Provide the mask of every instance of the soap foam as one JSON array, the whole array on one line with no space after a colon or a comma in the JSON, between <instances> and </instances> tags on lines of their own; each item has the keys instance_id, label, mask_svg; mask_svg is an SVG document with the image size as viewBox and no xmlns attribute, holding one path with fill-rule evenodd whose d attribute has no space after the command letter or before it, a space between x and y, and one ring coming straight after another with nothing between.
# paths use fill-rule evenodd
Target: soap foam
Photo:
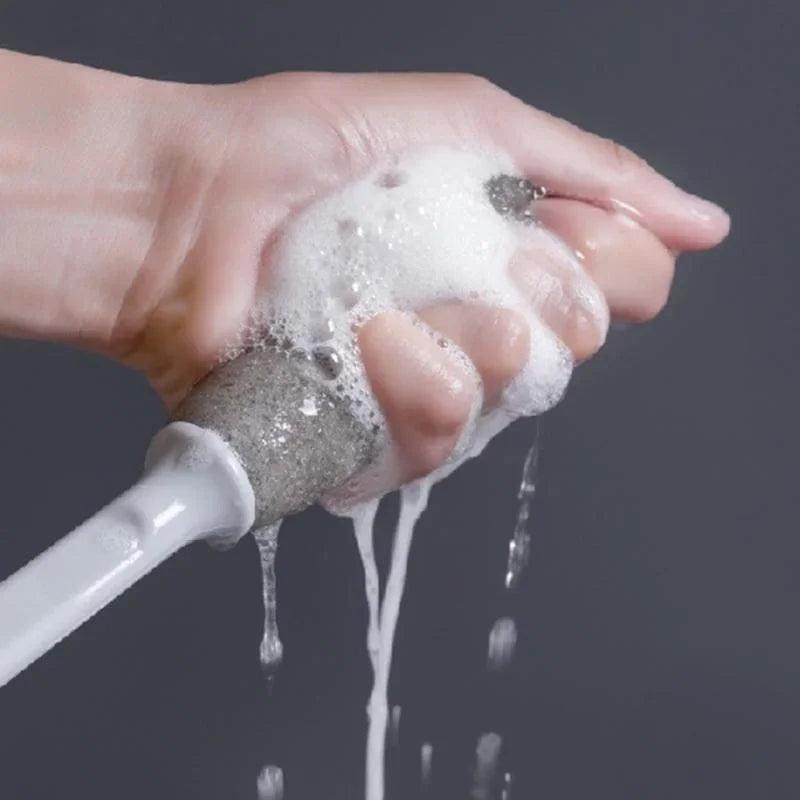
<instances>
[{"instance_id":1,"label":"soap foam","mask_svg":"<svg viewBox=\"0 0 800 800\"><path fill-rule=\"evenodd\" d=\"M296 216L283 235L270 270L269 291L254 313L254 331L287 349L297 351L316 361L334 394L347 403L355 417L383 443L391 444L385 419L371 391L358 351L357 334L360 325L381 312L393 310L411 311L445 301L479 301L515 311L529 323L531 347L528 362L492 410L483 412L481 396L450 458L432 474L404 488L385 596L381 608L372 540L377 501L371 498L384 492L381 472L391 471L395 452L386 446L377 464L364 476L357 476L326 506L352 517L364 570L369 615L367 647L375 679L368 706L369 722L366 771L366 800L382 800L384 792L383 760L388 719L388 688L393 641L403 593L407 563L415 524L426 503L430 488L466 460L479 454L496 434L517 417L542 413L560 400L573 367L570 351L544 323L512 279L508 265L521 247L545 264L556 264L556 281L568 278L573 292L595 319L599 331L606 330L609 314L601 293L583 271L579 260L555 235L535 223L535 210L513 205L514 163L502 153L425 147L380 163L357 181L314 203ZM480 791L495 771L500 737L486 739L478 750ZM489 659L506 664L514 650L509 626L492 646ZM432 746L426 742L421 752L423 783L430 781ZM554 275L543 271L544 288L549 293ZM532 201L542 196L538 191L530 193ZM450 351L466 358L454 345Z\"/></svg>"},{"instance_id":2,"label":"soap foam","mask_svg":"<svg viewBox=\"0 0 800 800\"><path fill-rule=\"evenodd\" d=\"M521 245L578 276L577 287L583 303L595 310L600 329L608 316L596 286L583 274L579 261L557 237L539 225L526 224L515 216L502 216L491 202L487 186L497 176L516 172L512 160L500 153L436 147L413 150L378 165L361 178L310 205L296 216L284 233L270 268L268 292L255 309L255 327L284 346L302 351L330 369L331 389L346 400L363 425L388 439L384 418L371 392L358 351L357 328L373 316L392 309L411 311L444 301L479 301L516 311L529 322L532 344L527 365L502 396L497 413L507 422L520 416L541 413L559 401L573 368L569 352L544 323L518 289L508 270L510 260ZM465 439L465 451L482 423L477 417Z\"/></svg>"}]
</instances>

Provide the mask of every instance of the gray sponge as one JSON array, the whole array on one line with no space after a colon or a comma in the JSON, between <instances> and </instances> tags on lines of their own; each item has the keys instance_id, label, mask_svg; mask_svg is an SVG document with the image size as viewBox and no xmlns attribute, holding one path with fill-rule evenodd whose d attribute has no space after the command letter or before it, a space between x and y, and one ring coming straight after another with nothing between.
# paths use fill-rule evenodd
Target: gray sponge
<instances>
[{"instance_id":1,"label":"gray sponge","mask_svg":"<svg viewBox=\"0 0 800 800\"><path fill-rule=\"evenodd\" d=\"M346 403L329 390L330 373L323 364L270 347L248 351L216 369L197 386L176 413L177 418L215 431L234 449L247 473L256 499L256 527L262 527L310 506L326 493L340 486L374 457L375 436L350 413Z\"/></svg>"}]
</instances>

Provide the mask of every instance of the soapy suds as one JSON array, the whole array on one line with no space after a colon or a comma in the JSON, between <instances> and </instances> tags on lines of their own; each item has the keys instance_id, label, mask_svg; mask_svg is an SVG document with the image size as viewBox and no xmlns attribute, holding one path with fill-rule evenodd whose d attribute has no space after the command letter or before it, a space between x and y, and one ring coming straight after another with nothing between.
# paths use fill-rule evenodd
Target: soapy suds
<instances>
[{"instance_id":1,"label":"soapy suds","mask_svg":"<svg viewBox=\"0 0 800 800\"><path fill-rule=\"evenodd\" d=\"M373 679L377 675L380 646L380 592L378 571L375 559L373 540L373 532L374 522L378 507L378 500L366 503L353 512L352 518L355 536L364 572L365 586L368 614L367 637L367 649L373 673Z\"/></svg>"},{"instance_id":2,"label":"soapy suds","mask_svg":"<svg viewBox=\"0 0 800 800\"><path fill-rule=\"evenodd\" d=\"M395 532L391 561L383 603L380 610L378 630L379 644L374 670L374 682L367 708L369 722L368 726L366 756L366 800L382 800L384 791L385 748L388 717L388 690L394 639L406 577L406 572L415 524L427 504L430 487L429 481L418 481L401 489L401 504Z\"/></svg>"},{"instance_id":3,"label":"soapy suds","mask_svg":"<svg viewBox=\"0 0 800 800\"><path fill-rule=\"evenodd\" d=\"M385 458L324 502L328 509L351 517L364 570L368 612L367 647L375 678L367 709L369 720L366 761L366 799L382 800L384 793L384 758L388 718L388 691L393 644L415 523L425 507L431 486L481 451L497 433L518 417L538 414L553 406L561 397L572 371L571 353L540 318L511 275L508 264L522 245L536 266L541 262L541 284L548 291L564 277L602 334L608 326L608 311L601 292L583 271L579 260L557 237L535 222L535 202L545 191L515 175L514 165L506 155L490 152L427 147L381 163L360 179L302 210L287 229L271 266L269 292L257 309L247 345L257 344L263 337L316 362L331 389L391 455L392 445L386 422L370 388L358 351L357 330L362 323L385 310L415 310L443 301L482 302L516 311L529 323L531 347L527 363L493 408L483 414L477 397L474 412L449 460L431 475L403 488L386 590L382 606L372 544L377 498L384 494L392 458ZM514 588L529 558L530 536L527 528L538 452L536 441L527 457L521 488L518 520L510 546L506 586ZM274 616L274 537L260 545L265 576L265 635L267 663L275 663L274 652L280 653ZM513 658L516 630L509 619L490 635L489 662L502 669ZM480 782L495 772L501 741L495 734L481 740L477 753ZM423 785L430 784L432 746L426 742L420 751ZM395 739L399 717L392 713L392 735ZM510 774L502 795L510 793Z\"/></svg>"},{"instance_id":4,"label":"soapy suds","mask_svg":"<svg viewBox=\"0 0 800 800\"><path fill-rule=\"evenodd\" d=\"M359 179L300 211L285 232L270 269L269 291L254 312L252 336L257 339L265 334L287 348L306 353L325 366L333 392L347 402L355 415L388 444L389 439L384 417L369 387L359 354L356 331L363 322L388 309L410 311L444 301L482 302L516 311L529 323L532 345L526 367L504 392L495 410L485 415L478 414L463 439L465 449L451 460L459 460L488 428L494 431L520 416L540 413L557 403L569 379L572 363L569 351L539 317L508 268L513 256L523 245L530 261L541 264L541 283L548 286L561 276L567 276L582 305L594 316L599 332L606 329L608 314L603 295L583 271L578 259L557 237L542 226L522 221L510 200L512 187L497 187L498 178L515 174L514 164L501 153L425 147L380 164ZM364 479L353 483L349 506L365 491ZM501 206L509 211L501 215L490 196L502 190ZM348 507L348 497L336 503L339 509ZM532 186L531 200L539 191Z\"/></svg>"}]
</instances>

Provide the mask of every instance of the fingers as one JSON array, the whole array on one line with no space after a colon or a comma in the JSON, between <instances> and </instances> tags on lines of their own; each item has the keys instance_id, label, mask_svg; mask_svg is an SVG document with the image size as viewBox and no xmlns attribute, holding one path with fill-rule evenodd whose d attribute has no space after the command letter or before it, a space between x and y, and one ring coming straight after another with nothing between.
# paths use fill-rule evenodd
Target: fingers
<instances>
[{"instance_id":1,"label":"fingers","mask_svg":"<svg viewBox=\"0 0 800 800\"><path fill-rule=\"evenodd\" d=\"M727 213L714 204L685 192L655 170L637 155L618 143L586 132L570 123L527 105L511 96L501 92L494 111L486 117L485 123L494 142L513 156L524 173L557 195L583 200L609 210L618 210L633 217L671 248L677 250L698 250L716 246L727 235L730 223Z\"/></svg>"},{"instance_id":2,"label":"fingers","mask_svg":"<svg viewBox=\"0 0 800 800\"><path fill-rule=\"evenodd\" d=\"M453 353L440 346L430 332L418 323L413 315L400 312L387 312L367 321L359 332L359 345L365 370L373 392L383 410L401 458L400 474L395 477L397 486L428 473L440 465L455 447L462 429L468 420L480 390L473 372Z\"/></svg>"},{"instance_id":3,"label":"fingers","mask_svg":"<svg viewBox=\"0 0 800 800\"><path fill-rule=\"evenodd\" d=\"M476 140L487 142L511 154L527 177L558 194L633 215L669 247L676 250L704 249L718 244L726 235L730 224L726 212L714 205L681 190L624 147L529 106L481 78L467 75L421 74L382 74L378 75L313 76L319 101L333 112L337 142L354 159L369 163L372 159L420 142L462 145Z\"/></svg>"},{"instance_id":4,"label":"fingers","mask_svg":"<svg viewBox=\"0 0 800 800\"><path fill-rule=\"evenodd\" d=\"M597 286L576 264L573 254L556 239L541 229L533 229L524 238L508 267L510 276L522 295L542 320L571 351L576 361L580 362L592 356L604 342L608 325L608 311L605 299Z\"/></svg>"},{"instance_id":5,"label":"fingers","mask_svg":"<svg viewBox=\"0 0 800 800\"><path fill-rule=\"evenodd\" d=\"M478 398L479 388L475 375L451 347L455 345L471 362L479 376L485 405L491 405L524 367L530 346L528 324L518 313L478 303L450 302L429 307L420 311L418 316L397 312L384 313L366 322L359 334L359 347L370 385L383 410L401 457L401 474L394 477L398 485L428 473L440 465L453 450Z\"/></svg>"},{"instance_id":6,"label":"fingers","mask_svg":"<svg viewBox=\"0 0 800 800\"><path fill-rule=\"evenodd\" d=\"M456 301L432 306L418 311L418 317L434 330L456 345L470 360L480 376L484 394L484 405L493 405L503 390L508 386L524 367L527 361L530 347L530 334L528 322L516 312L479 303L462 303Z\"/></svg>"},{"instance_id":7,"label":"fingers","mask_svg":"<svg viewBox=\"0 0 800 800\"><path fill-rule=\"evenodd\" d=\"M674 273L675 256L652 234L624 216L609 214L602 210L576 201L557 199L549 199L536 203L536 214L538 221L561 238L581 259L583 267L605 296L612 316L618 320L634 322L644 322L656 316L666 303Z\"/></svg>"},{"instance_id":8,"label":"fingers","mask_svg":"<svg viewBox=\"0 0 800 800\"><path fill-rule=\"evenodd\" d=\"M398 484L427 473L443 462L454 447L477 397L477 386L471 372L446 344L453 343L472 363L482 383L484 406L491 406L525 366L531 345L528 323L519 313L477 302L452 301L420 309L417 316L428 328L419 325L414 315L395 312L380 315L364 325L358 337L363 361L374 394L382 407L404 462ZM616 318L642 321L655 315L666 301L673 272L673 256L655 236L629 220L574 200L541 200L536 207L538 221L548 230L532 227L509 266L510 274L525 299L580 362L591 356L604 342L608 320L604 298ZM577 268L569 249L579 254L584 269ZM559 245L547 231L555 233L567 246Z\"/></svg>"}]
</instances>

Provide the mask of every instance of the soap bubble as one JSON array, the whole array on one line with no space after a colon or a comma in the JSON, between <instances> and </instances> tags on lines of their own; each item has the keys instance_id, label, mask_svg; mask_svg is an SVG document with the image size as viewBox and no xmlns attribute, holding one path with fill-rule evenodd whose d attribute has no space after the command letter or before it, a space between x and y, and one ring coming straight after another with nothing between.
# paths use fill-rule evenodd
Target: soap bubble
<instances>
[{"instance_id":1,"label":"soap bubble","mask_svg":"<svg viewBox=\"0 0 800 800\"><path fill-rule=\"evenodd\" d=\"M343 365L341 356L334 348L326 345L315 347L312 354L314 360L324 377L328 380L334 380L341 374Z\"/></svg>"}]
</instances>

